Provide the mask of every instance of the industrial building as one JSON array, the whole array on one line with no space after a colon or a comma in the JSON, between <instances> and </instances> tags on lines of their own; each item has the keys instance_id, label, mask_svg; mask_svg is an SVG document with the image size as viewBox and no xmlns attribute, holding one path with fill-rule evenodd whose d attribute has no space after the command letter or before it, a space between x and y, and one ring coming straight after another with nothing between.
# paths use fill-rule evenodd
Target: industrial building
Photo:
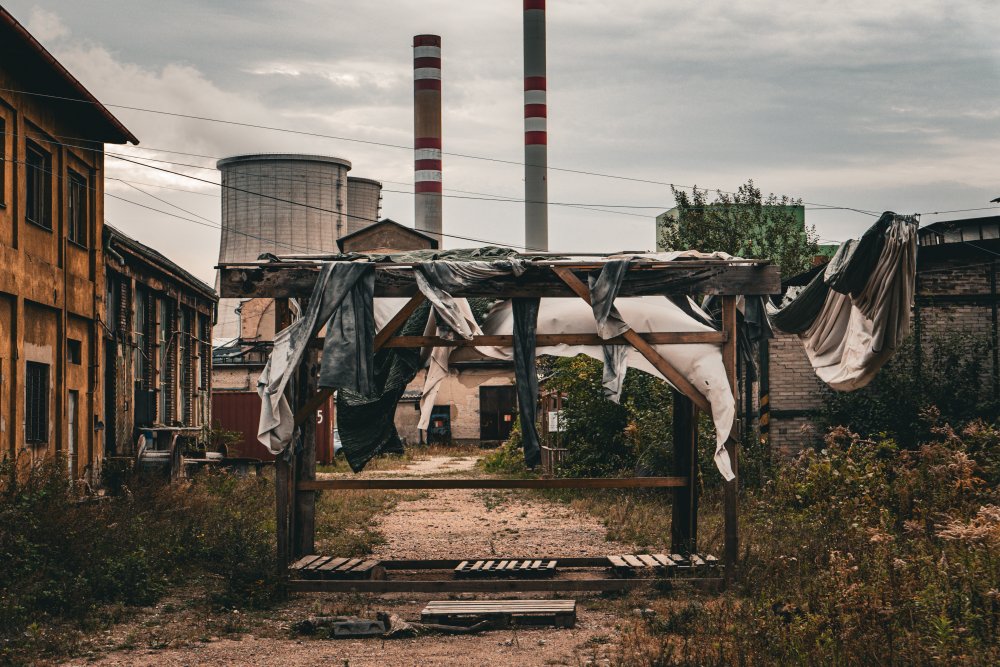
<instances>
[{"instance_id":1,"label":"industrial building","mask_svg":"<svg viewBox=\"0 0 1000 667\"><path fill-rule=\"evenodd\" d=\"M214 290L162 255L107 224L103 233L106 264L106 289L103 379L105 407L104 449L107 457L135 458L139 432L173 441L175 435L187 441L200 440L203 428L211 423L211 384L212 330L218 298Z\"/></svg>"},{"instance_id":2,"label":"industrial building","mask_svg":"<svg viewBox=\"0 0 1000 667\"><path fill-rule=\"evenodd\" d=\"M138 143L138 139L117 119L9 13L0 6L0 263L0 428L0 456L32 461L55 455L65 456L70 476L95 481L100 473L106 415L102 384L105 295L103 236L104 230L104 144ZM72 146L62 143L61 137L77 137ZM86 104L58 99L85 100Z\"/></svg>"}]
</instances>

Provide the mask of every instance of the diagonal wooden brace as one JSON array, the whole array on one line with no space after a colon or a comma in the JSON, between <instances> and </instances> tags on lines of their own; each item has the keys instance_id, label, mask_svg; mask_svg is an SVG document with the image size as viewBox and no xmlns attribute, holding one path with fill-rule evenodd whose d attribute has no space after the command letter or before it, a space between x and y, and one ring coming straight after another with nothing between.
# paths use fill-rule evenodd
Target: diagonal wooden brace
<instances>
[{"instance_id":1,"label":"diagonal wooden brace","mask_svg":"<svg viewBox=\"0 0 1000 667\"><path fill-rule=\"evenodd\" d=\"M621 335L629 343L667 379L675 388L689 398L700 409L711 415L711 407L705 396L688 380L633 329L629 329ZM571 269L562 267L551 268L572 291L589 304L591 303L589 288L579 279Z\"/></svg>"},{"instance_id":2,"label":"diagonal wooden brace","mask_svg":"<svg viewBox=\"0 0 1000 667\"><path fill-rule=\"evenodd\" d=\"M394 336L405 324L408 319L420 306L427 299L423 294L418 292L408 301L376 335L374 343L374 351L377 352L384 347L388 340ZM322 388L307 401L295 414L295 425L300 426L312 414L332 395L334 390L329 388Z\"/></svg>"}]
</instances>

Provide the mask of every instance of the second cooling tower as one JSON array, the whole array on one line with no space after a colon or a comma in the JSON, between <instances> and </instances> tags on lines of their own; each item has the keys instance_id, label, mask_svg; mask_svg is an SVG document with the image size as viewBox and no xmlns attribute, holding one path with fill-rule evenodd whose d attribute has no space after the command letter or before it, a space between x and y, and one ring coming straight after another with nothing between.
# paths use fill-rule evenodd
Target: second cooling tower
<instances>
[{"instance_id":1,"label":"second cooling tower","mask_svg":"<svg viewBox=\"0 0 1000 667\"><path fill-rule=\"evenodd\" d=\"M346 179L348 183L347 206L347 217L345 234L350 234L378 221L380 213L382 183L376 180L350 176Z\"/></svg>"}]
</instances>

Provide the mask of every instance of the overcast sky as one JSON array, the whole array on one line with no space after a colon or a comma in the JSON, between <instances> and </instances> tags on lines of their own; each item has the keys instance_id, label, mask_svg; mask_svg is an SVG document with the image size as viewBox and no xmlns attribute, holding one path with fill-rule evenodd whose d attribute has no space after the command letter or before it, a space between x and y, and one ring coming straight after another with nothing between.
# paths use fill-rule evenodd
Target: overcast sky
<instances>
[{"instance_id":1,"label":"overcast sky","mask_svg":"<svg viewBox=\"0 0 1000 667\"><path fill-rule=\"evenodd\" d=\"M719 0L550 0L548 7L549 164L553 166L730 191L750 177L763 189L816 203L909 213L983 207L1000 194L1000 13L990 0L773 0L736 3ZM408 146L412 145L412 35L431 32L443 36L444 151L518 161L523 160L521 2L514 0L351 1L337 0L157 0L4 0L4 4L95 96L107 103L150 108ZM113 150L214 168L214 157L257 151L306 152L340 156L354 163L353 175L383 180L385 184L383 215L412 226L412 151L111 109L141 140L140 149ZM218 251L218 231L107 198L106 219L212 283ZM656 209L626 209L627 215L551 206L549 243L553 250L652 249ZM666 207L674 202L668 186L550 171L550 202ZM523 204L446 198L444 232L513 244L523 243ZM107 159L107 172L216 225L221 217L218 187ZM444 160L444 187L523 198L522 167L448 156ZM861 233L873 219L853 212L808 210L807 219L826 240L843 240ZM111 179L107 193L195 218ZM174 166L185 173L217 181L217 172ZM991 214L984 211L922 218L924 224L942 219ZM172 155L149 149L197 153L208 158ZM449 247L471 244L449 239Z\"/></svg>"}]
</instances>

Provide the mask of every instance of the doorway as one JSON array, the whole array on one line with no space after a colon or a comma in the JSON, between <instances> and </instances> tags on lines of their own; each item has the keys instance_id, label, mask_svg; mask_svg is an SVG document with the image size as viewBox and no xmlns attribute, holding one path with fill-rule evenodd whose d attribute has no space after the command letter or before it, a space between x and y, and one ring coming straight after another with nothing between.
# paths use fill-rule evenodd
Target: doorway
<instances>
[{"instance_id":1,"label":"doorway","mask_svg":"<svg viewBox=\"0 0 1000 667\"><path fill-rule=\"evenodd\" d=\"M514 386L482 386L480 390L480 441L504 441L509 437L517 411L516 402L516 390Z\"/></svg>"}]
</instances>

